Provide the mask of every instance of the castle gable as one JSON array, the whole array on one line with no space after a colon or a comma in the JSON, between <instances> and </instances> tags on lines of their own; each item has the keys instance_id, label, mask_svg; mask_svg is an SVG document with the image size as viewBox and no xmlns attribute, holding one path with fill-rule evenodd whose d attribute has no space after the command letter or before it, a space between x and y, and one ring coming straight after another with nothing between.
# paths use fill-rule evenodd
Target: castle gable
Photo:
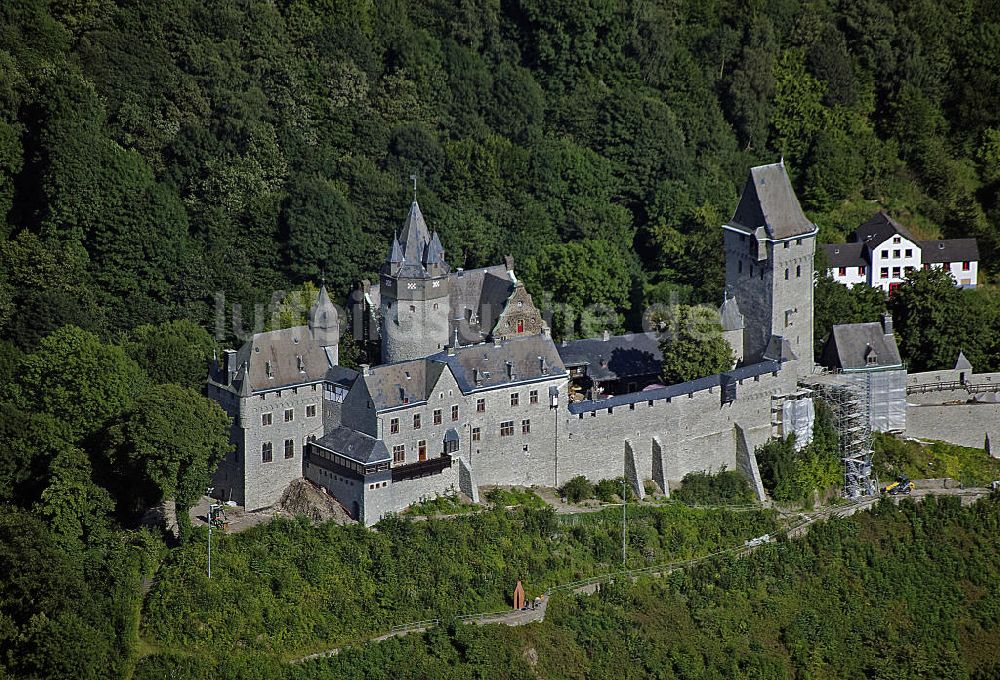
<instances>
[{"instance_id":1,"label":"castle gable","mask_svg":"<svg viewBox=\"0 0 1000 680\"><path fill-rule=\"evenodd\" d=\"M522 283L518 282L514 286L513 292L507 297L491 334L495 337L506 339L524 335L535 335L540 334L547 328L538 309L534 305L531 297Z\"/></svg>"}]
</instances>

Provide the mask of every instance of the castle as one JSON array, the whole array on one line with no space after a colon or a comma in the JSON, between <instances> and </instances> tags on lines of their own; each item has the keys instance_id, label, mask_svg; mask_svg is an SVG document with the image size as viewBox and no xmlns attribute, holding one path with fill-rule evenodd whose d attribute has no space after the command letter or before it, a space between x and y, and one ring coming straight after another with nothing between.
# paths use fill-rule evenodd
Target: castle
<instances>
[{"instance_id":1,"label":"castle","mask_svg":"<svg viewBox=\"0 0 1000 680\"><path fill-rule=\"evenodd\" d=\"M560 485L579 474L595 480L625 476L641 497L648 479L667 492L692 470L740 469L764 498L753 450L768 439L795 431L800 442L811 437L812 401L798 381L813 372L813 261L817 228L803 214L782 162L751 169L733 218L723 225L727 296L720 310L723 333L738 360L733 370L676 385L658 385L654 369L657 338L652 334L629 335L556 344L511 262L475 270L452 270L437 234L430 231L416 201L381 266L379 281L365 292L377 314L383 363L355 371L338 365L339 316L324 287L310 313L308 325L256 334L237 351L229 350L210 368L207 391L233 417L232 436L236 449L221 462L215 477L215 495L254 510L275 504L290 481L305 476L339 500L352 516L368 525L425 497L459 489L477 501L480 485Z\"/></svg>"}]
</instances>

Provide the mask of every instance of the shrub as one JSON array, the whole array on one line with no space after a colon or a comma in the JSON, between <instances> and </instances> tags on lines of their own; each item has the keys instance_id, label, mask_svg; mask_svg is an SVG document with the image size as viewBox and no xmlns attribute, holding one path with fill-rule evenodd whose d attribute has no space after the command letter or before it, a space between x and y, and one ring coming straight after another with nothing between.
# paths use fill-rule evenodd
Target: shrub
<instances>
[{"instance_id":1,"label":"shrub","mask_svg":"<svg viewBox=\"0 0 1000 680\"><path fill-rule=\"evenodd\" d=\"M498 507L520 506L528 508L543 508L547 505L542 498L529 489L517 488L503 489L505 488L494 488L485 494L486 500Z\"/></svg>"},{"instance_id":2,"label":"shrub","mask_svg":"<svg viewBox=\"0 0 1000 680\"><path fill-rule=\"evenodd\" d=\"M561 494L566 497L569 502L576 503L593 497L594 492L594 488L583 475L572 478L560 489Z\"/></svg>"},{"instance_id":3,"label":"shrub","mask_svg":"<svg viewBox=\"0 0 1000 680\"><path fill-rule=\"evenodd\" d=\"M751 503L754 499L753 493L742 474L736 471L728 471L724 469L716 474L710 474L703 472L695 472L687 474L682 480L681 487L673 493L672 497L685 503L693 505L718 505Z\"/></svg>"},{"instance_id":4,"label":"shrub","mask_svg":"<svg viewBox=\"0 0 1000 680\"><path fill-rule=\"evenodd\" d=\"M599 481L595 486L595 492L596 496L600 501L609 503L618 501L622 485L620 480L605 479Z\"/></svg>"}]
</instances>

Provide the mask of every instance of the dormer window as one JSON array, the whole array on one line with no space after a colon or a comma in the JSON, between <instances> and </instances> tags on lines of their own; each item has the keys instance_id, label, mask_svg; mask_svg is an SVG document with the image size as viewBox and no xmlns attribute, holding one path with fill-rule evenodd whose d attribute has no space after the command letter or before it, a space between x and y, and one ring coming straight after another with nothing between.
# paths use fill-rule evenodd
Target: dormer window
<instances>
[{"instance_id":1,"label":"dormer window","mask_svg":"<svg viewBox=\"0 0 1000 680\"><path fill-rule=\"evenodd\" d=\"M877 354L874 349L870 346L868 346L865 357L867 366L876 366L878 363L878 359Z\"/></svg>"},{"instance_id":2,"label":"dormer window","mask_svg":"<svg viewBox=\"0 0 1000 680\"><path fill-rule=\"evenodd\" d=\"M273 379L274 377L273 372L272 361L266 361L265 366L266 374L268 379Z\"/></svg>"},{"instance_id":3,"label":"dormer window","mask_svg":"<svg viewBox=\"0 0 1000 680\"><path fill-rule=\"evenodd\" d=\"M304 373L305 371L304 361L302 356L301 355L297 355L297 361L298 371Z\"/></svg>"},{"instance_id":4,"label":"dormer window","mask_svg":"<svg viewBox=\"0 0 1000 680\"><path fill-rule=\"evenodd\" d=\"M509 361L505 363L507 367L508 378L512 380L515 378L514 364Z\"/></svg>"},{"instance_id":5,"label":"dormer window","mask_svg":"<svg viewBox=\"0 0 1000 680\"><path fill-rule=\"evenodd\" d=\"M473 375L474 383L478 386L482 385L482 372L477 368L473 368Z\"/></svg>"},{"instance_id":6,"label":"dormer window","mask_svg":"<svg viewBox=\"0 0 1000 680\"><path fill-rule=\"evenodd\" d=\"M540 370L543 375L548 374L549 370L545 357L540 356L539 358L540 366Z\"/></svg>"}]
</instances>

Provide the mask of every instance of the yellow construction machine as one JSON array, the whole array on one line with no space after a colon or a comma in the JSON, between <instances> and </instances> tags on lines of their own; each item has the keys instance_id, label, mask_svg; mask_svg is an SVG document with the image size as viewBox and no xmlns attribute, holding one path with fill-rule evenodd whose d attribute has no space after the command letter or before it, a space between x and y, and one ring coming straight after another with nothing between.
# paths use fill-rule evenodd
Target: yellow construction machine
<instances>
[{"instance_id":1,"label":"yellow construction machine","mask_svg":"<svg viewBox=\"0 0 1000 680\"><path fill-rule=\"evenodd\" d=\"M886 486L881 489L882 493L890 495L902 495L909 494L916 487L910 479L904 475L901 476L897 477L896 481Z\"/></svg>"}]
</instances>

